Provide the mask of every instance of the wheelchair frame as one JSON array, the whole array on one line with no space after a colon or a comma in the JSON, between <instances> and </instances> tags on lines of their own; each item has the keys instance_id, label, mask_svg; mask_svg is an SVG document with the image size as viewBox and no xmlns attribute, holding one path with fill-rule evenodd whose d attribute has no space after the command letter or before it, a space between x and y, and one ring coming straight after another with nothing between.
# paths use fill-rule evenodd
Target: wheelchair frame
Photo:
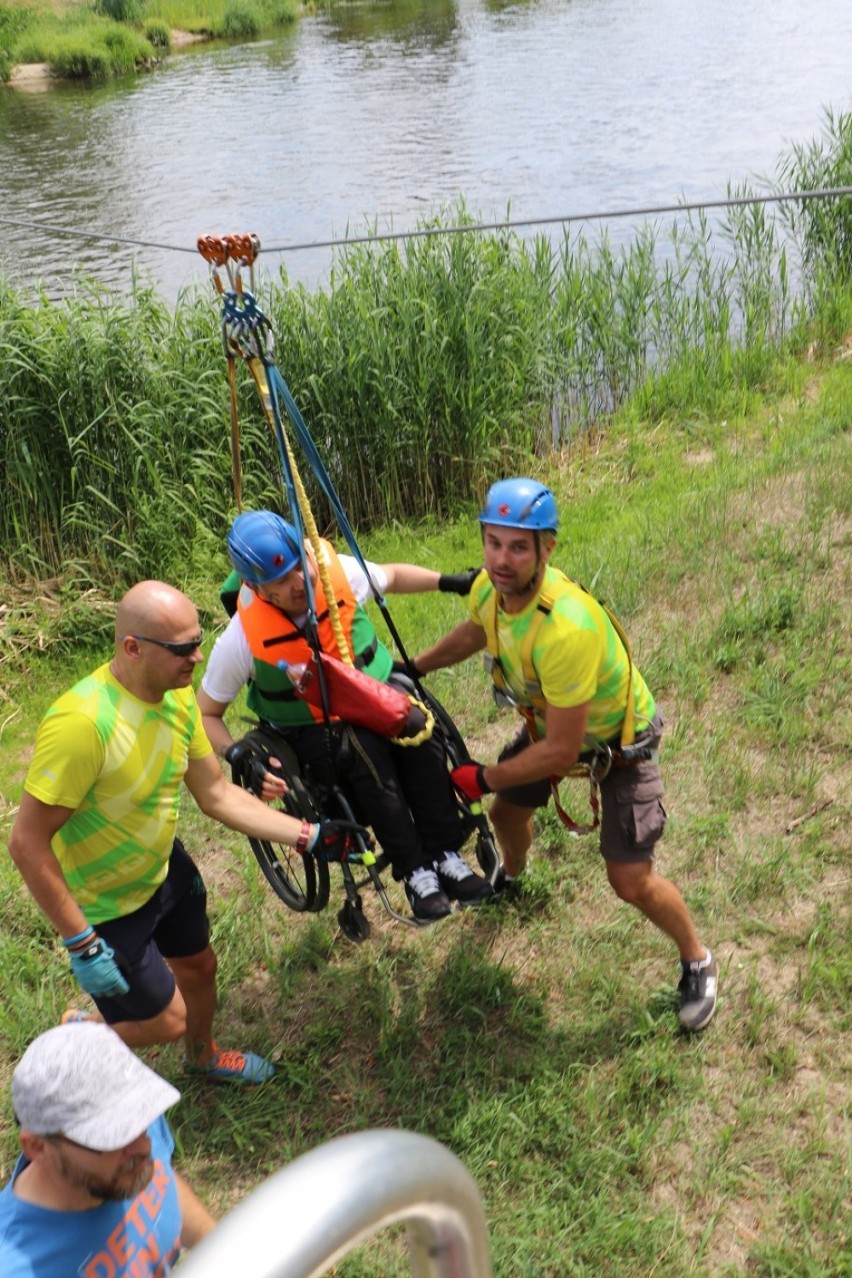
<instances>
[{"instance_id":1,"label":"wheelchair frame","mask_svg":"<svg viewBox=\"0 0 852 1278\"><path fill-rule=\"evenodd\" d=\"M322 799L312 791L310 779L304 774L293 749L278 726L262 720L242 739L266 760L272 755L280 760L280 772L288 788L280 806L292 816L314 822L331 817L358 820L339 784L324 788ZM329 864L308 854L302 855L290 847L250 837L249 843L266 879L280 900L294 912L321 912L329 902L330 892ZM383 853L371 861L371 849L362 835L354 840L364 863L346 861L341 864L345 900L336 917L344 936L358 944L370 935L370 923L364 914L361 891L366 886L374 887L387 913L398 921L417 928L423 924L397 911L390 901L381 876L390 863ZM493 882L500 861L491 828L480 803L468 805L457 799L468 834L475 832L475 854L482 872ZM417 685L417 696L426 703L436 719L434 731L439 734L450 767L455 767L471 758L462 736L448 712L426 689ZM356 877L355 869L363 868L364 876Z\"/></svg>"}]
</instances>

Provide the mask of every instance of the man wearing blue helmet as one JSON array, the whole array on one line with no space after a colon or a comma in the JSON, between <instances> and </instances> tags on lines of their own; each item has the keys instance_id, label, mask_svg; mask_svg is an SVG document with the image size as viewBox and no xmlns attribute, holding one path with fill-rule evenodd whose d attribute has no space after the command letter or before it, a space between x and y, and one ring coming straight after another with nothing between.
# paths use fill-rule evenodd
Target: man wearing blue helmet
<instances>
[{"instance_id":1,"label":"man wearing blue helmet","mask_svg":"<svg viewBox=\"0 0 852 1278\"><path fill-rule=\"evenodd\" d=\"M680 1022L685 1030L702 1030L714 1016L718 969L709 949L700 941L680 891L654 869L654 851L666 821L657 753L664 724L648 687L632 661L627 640L616 619L582 587L549 564L558 528L558 513L552 492L533 479L513 478L492 485L480 515L485 567L470 587L469 618L413 661L420 675L454 664L483 649L498 703L515 707L525 724L494 765L464 764L452 773L456 787L471 800L495 792L490 814L504 856L496 887L508 888L523 869L532 840L534 809L547 805L554 781L586 763L601 797L600 843L610 883L619 897L639 909L677 944L682 964Z\"/></svg>"},{"instance_id":2,"label":"man wearing blue helmet","mask_svg":"<svg viewBox=\"0 0 852 1278\"><path fill-rule=\"evenodd\" d=\"M214 647L197 696L210 742L232 766L240 763L241 744L234 742L222 716L246 683L248 707L260 718L281 728L300 761L326 782L339 781L373 830L398 880L402 881L416 921L427 924L452 912L452 901L474 906L493 893L490 882L471 871L459 853L465 834L442 749L436 739L404 748L368 729L334 719L327 725L322 710L297 697L284 667L309 662L312 652L305 629L308 618L308 592L297 534L293 526L271 511L244 512L234 521L228 537L228 552L235 571L223 587L223 600L233 619ZM382 682L388 682L394 663L361 605L373 594L373 583L383 592L411 593L437 589L465 594L475 573L445 575L410 564L368 564L369 578L354 558L338 556L329 542L320 543L343 632L356 668ZM316 636L321 650L335 657L338 651L323 586L309 546L305 557L315 602ZM283 782L273 771L261 769L255 783L262 798L271 799L283 793Z\"/></svg>"}]
</instances>

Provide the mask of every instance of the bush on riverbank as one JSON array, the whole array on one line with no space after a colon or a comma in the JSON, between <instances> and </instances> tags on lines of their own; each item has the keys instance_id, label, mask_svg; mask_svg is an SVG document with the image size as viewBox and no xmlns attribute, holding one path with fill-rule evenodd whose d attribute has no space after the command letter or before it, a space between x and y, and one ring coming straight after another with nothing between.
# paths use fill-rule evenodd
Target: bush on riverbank
<instances>
[{"instance_id":1,"label":"bush on riverbank","mask_svg":"<svg viewBox=\"0 0 852 1278\"><path fill-rule=\"evenodd\" d=\"M57 77L101 79L114 74L124 74L149 64L171 45L170 30L186 30L213 38L246 39L295 21L298 14L297 0L205 0L202 9L192 0L97 0L96 6L77 2L58 12L33 7L0 9L0 81L9 80L15 65L46 62Z\"/></svg>"},{"instance_id":2,"label":"bush on riverbank","mask_svg":"<svg viewBox=\"0 0 852 1278\"><path fill-rule=\"evenodd\" d=\"M849 261L811 239L808 222L798 224L799 238L784 240L761 205L735 209L713 234L701 218L673 228L663 255L659 234L649 227L621 249L575 237L556 250L543 237L526 244L511 234L430 236L340 250L327 290L265 286L261 300L275 327L280 363L352 520L361 525L448 515L468 503L494 474L526 470L632 399L640 413L656 418L742 411L752 395L784 387L788 353L810 341L835 342L852 323ZM233 501L227 446L228 397L213 293L182 299L173 313L149 290L113 297L91 287L61 306L42 299L36 308L0 284L0 419L3 429L4 502L0 508L0 552L13 572L119 581L183 571L189 549L222 536ZM246 505L277 500L267 437L248 377L241 379ZM832 146L845 164L848 119L841 117L824 141L826 181L832 181ZM789 256L801 261L801 291L791 290Z\"/></svg>"},{"instance_id":3,"label":"bush on riverbank","mask_svg":"<svg viewBox=\"0 0 852 1278\"><path fill-rule=\"evenodd\" d=\"M112 75L127 74L156 60L157 54L152 44L145 36L131 28L105 19L101 19L50 35L39 34L35 30L18 45L18 54L24 62L47 62L53 73L62 79L83 79L102 80Z\"/></svg>"}]
</instances>

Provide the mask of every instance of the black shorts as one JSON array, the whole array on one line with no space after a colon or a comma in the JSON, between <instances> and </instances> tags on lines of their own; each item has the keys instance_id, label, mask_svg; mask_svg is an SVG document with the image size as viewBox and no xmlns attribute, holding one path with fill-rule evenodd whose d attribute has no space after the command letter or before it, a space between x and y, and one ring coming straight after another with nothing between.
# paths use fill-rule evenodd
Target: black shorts
<instances>
[{"instance_id":1,"label":"black shorts","mask_svg":"<svg viewBox=\"0 0 852 1278\"><path fill-rule=\"evenodd\" d=\"M647 760L628 767L613 767L600 786L601 806L600 851L606 861L628 864L653 860L655 846L663 834L667 816L663 803L664 789L657 761ZM546 806L552 794L550 780L543 779L498 791L501 799L515 806L532 809ZM533 744L525 726L499 755L499 761L514 757ZM658 746L664 726L662 716L658 712L649 728L637 736L636 741L646 741L654 748Z\"/></svg>"},{"instance_id":2,"label":"black shorts","mask_svg":"<svg viewBox=\"0 0 852 1278\"><path fill-rule=\"evenodd\" d=\"M117 997L98 997L94 1000L106 1023L147 1020L161 1013L170 1003L175 991L175 979L165 959L191 957L208 948L210 931L206 905L206 889L198 869L180 841L176 839L173 846L166 879L144 905L130 914L95 925L97 933L115 952L115 958L130 987L128 994Z\"/></svg>"}]
</instances>

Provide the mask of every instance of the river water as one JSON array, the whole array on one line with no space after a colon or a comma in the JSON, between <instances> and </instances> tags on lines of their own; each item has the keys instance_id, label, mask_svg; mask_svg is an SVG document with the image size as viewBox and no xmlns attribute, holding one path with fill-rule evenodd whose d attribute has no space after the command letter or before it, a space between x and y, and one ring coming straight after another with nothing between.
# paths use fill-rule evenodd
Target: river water
<instances>
[{"instance_id":1,"label":"river water","mask_svg":"<svg viewBox=\"0 0 852 1278\"><path fill-rule=\"evenodd\" d=\"M824 107L848 111L851 102L852 4L846 0L565 0L393 0L380 4L348 4L304 18L280 37L242 46L201 48L176 56L152 73L96 87L60 86L38 93L0 88L0 217L33 224L25 228L0 224L0 269L25 288L40 280L51 296L62 292L78 268L119 290L129 288L135 264L170 299L207 269L192 250L198 233L254 230L268 247L338 238L367 226L403 231L461 196L482 219L550 217L724 196L727 183L772 173L780 152L821 132ZM283 259L290 277L314 286L327 277L332 251L315 249L263 258L274 269ZM40 222L177 246L180 252L67 239L36 226Z\"/></svg>"}]
</instances>

